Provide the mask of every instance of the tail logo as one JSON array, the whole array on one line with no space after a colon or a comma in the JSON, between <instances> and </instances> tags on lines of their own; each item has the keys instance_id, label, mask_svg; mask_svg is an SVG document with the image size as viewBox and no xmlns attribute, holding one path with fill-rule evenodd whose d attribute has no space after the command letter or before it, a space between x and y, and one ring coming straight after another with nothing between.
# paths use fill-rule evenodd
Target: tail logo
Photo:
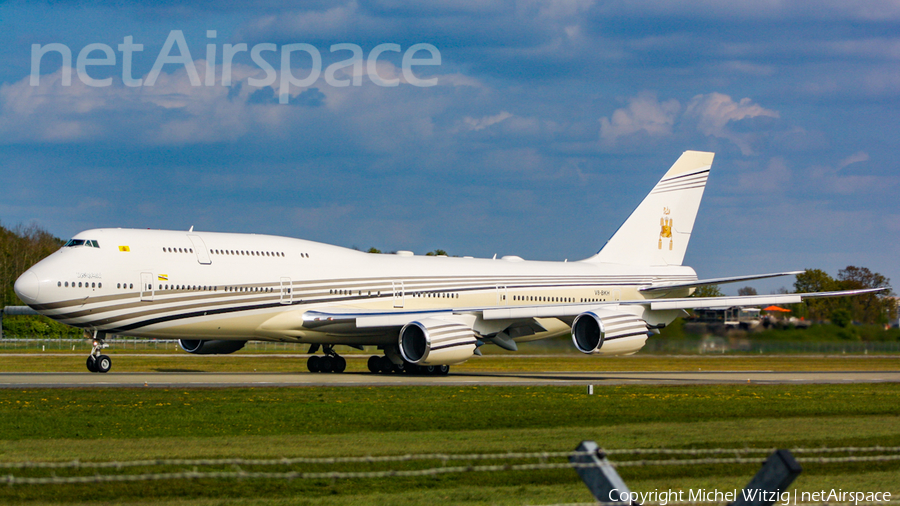
<instances>
[{"instance_id":1,"label":"tail logo","mask_svg":"<svg viewBox=\"0 0 900 506\"><path fill-rule=\"evenodd\" d=\"M672 230L673 220L667 217L671 212L668 207L664 207L663 211L663 215L660 220L661 228L658 245L658 249L663 250L663 239L665 238L669 239L668 249L672 251L673 247Z\"/></svg>"}]
</instances>

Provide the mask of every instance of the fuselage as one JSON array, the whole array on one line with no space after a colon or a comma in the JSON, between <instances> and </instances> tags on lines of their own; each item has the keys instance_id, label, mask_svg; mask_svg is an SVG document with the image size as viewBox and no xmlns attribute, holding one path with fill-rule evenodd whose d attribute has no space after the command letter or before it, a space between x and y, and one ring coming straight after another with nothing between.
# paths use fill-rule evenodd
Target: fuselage
<instances>
[{"instance_id":1,"label":"fuselage","mask_svg":"<svg viewBox=\"0 0 900 506\"><path fill-rule=\"evenodd\" d=\"M644 267L602 263L527 261L514 256L497 259L419 256L410 253L374 254L304 240L267 235L123 229L94 229L77 234L70 243L29 269L16 283L16 292L30 306L55 320L91 331L145 337L195 339L251 339L354 344L380 344L397 338L376 332L326 333L303 327L302 313L320 308L356 310L419 310L451 309L464 312L467 307L490 307L568 304L644 299L639 289L652 283L696 281L695 271L685 266ZM560 332L561 325L547 332Z\"/></svg>"}]
</instances>

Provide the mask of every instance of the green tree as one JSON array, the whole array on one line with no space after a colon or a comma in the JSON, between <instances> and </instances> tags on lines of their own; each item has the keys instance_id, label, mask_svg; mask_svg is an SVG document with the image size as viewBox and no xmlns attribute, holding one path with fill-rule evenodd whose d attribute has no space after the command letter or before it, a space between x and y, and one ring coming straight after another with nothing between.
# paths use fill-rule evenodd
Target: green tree
<instances>
[{"instance_id":1,"label":"green tree","mask_svg":"<svg viewBox=\"0 0 900 506\"><path fill-rule=\"evenodd\" d=\"M449 256L447 252L445 250L439 249L434 249L436 250L426 253L426 256Z\"/></svg>"},{"instance_id":2,"label":"green tree","mask_svg":"<svg viewBox=\"0 0 900 506\"><path fill-rule=\"evenodd\" d=\"M876 324L884 324L896 317L897 309L895 294L891 289L875 294L868 294L850 297L842 301L840 307L848 310L854 322ZM879 273L873 272L864 267L849 266L838 272L837 284L840 290L852 290L872 288L890 287L890 280L886 277Z\"/></svg>"},{"instance_id":3,"label":"green tree","mask_svg":"<svg viewBox=\"0 0 900 506\"><path fill-rule=\"evenodd\" d=\"M739 296L747 296L758 295L758 293L756 289L752 287L748 286L747 286L740 288L737 292Z\"/></svg>"},{"instance_id":4,"label":"green tree","mask_svg":"<svg viewBox=\"0 0 900 506\"><path fill-rule=\"evenodd\" d=\"M718 285L703 285L695 288L695 290L691 296L694 297L720 297L725 296Z\"/></svg>"},{"instance_id":5,"label":"green tree","mask_svg":"<svg viewBox=\"0 0 900 506\"><path fill-rule=\"evenodd\" d=\"M50 233L35 225L25 226L20 225L8 230L0 224L0 302L3 306L23 304L15 294L13 287L16 279L26 270L61 247L64 241L54 237Z\"/></svg>"},{"instance_id":6,"label":"green tree","mask_svg":"<svg viewBox=\"0 0 900 506\"><path fill-rule=\"evenodd\" d=\"M814 321L830 320L836 324L845 326L852 321L871 324L884 324L897 316L897 307L893 291L888 290L878 293L838 298L806 299L803 304L799 304L798 312ZM888 287L890 283L889 279L864 267L849 266L840 270L836 279L819 269L808 269L797 276L794 285L795 293L806 293Z\"/></svg>"},{"instance_id":7,"label":"green tree","mask_svg":"<svg viewBox=\"0 0 900 506\"><path fill-rule=\"evenodd\" d=\"M807 269L802 273L797 275L794 285L795 293L812 293L837 290L838 286L837 281L821 269ZM830 318L831 312L837 307L834 299L806 299L803 304L798 304L794 311L798 315L814 321L823 321Z\"/></svg>"},{"instance_id":8,"label":"green tree","mask_svg":"<svg viewBox=\"0 0 900 506\"><path fill-rule=\"evenodd\" d=\"M367 250L367 253L378 254L382 253L382 251L374 247L372 247Z\"/></svg>"}]
</instances>

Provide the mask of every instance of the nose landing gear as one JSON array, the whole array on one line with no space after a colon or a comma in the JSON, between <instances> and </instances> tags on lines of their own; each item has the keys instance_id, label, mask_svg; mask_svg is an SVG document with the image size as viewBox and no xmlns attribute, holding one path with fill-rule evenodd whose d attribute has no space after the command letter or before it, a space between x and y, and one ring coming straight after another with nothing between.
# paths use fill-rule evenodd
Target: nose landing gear
<instances>
[{"instance_id":1,"label":"nose landing gear","mask_svg":"<svg viewBox=\"0 0 900 506\"><path fill-rule=\"evenodd\" d=\"M99 373L107 373L111 368L111 359L107 355L101 354L101 350L110 346L104 342L102 337L99 337L97 331L95 333L92 350L86 362L87 368L90 372Z\"/></svg>"}]
</instances>

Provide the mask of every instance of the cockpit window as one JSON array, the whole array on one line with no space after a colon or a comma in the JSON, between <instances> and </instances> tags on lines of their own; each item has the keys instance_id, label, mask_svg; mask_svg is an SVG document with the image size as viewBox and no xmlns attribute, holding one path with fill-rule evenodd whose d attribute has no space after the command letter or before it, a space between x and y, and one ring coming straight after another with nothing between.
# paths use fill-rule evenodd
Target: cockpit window
<instances>
[{"instance_id":1,"label":"cockpit window","mask_svg":"<svg viewBox=\"0 0 900 506\"><path fill-rule=\"evenodd\" d=\"M94 240L74 239L70 239L63 247L70 247L83 246L90 247L99 248L99 244L98 241Z\"/></svg>"}]
</instances>

